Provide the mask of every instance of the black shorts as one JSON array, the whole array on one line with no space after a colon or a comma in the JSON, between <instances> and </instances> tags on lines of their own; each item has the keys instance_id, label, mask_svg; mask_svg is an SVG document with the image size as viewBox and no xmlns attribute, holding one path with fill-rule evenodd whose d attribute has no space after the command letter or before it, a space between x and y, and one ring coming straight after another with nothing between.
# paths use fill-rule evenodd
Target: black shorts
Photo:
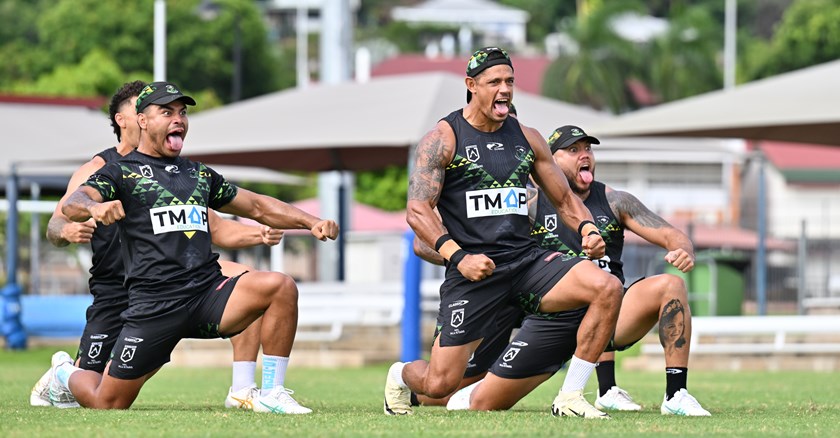
<instances>
[{"instance_id":1,"label":"black shorts","mask_svg":"<svg viewBox=\"0 0 840 438\"><path fill-rule=\"evenodd\" d=\"M465 378L473 377L481 374L487 371L495 360L500 356L510 341L513 330L521 326L525 314L518 306L508 305L497 315L496 327L490 336L485 337L475 351L468 361L466 370L464 374ZM441 324L439 319L434 337L438 337Z\"/></svg>"},{"instance_id":2,"label":"black shorts","mask_svg":"<svg viewBox=\"0 0 840 438\"><path fill-rule=\"evenodd\" d=\"M534 313L538 308L542 297L576 264L584 259L569 257L556 252L534 247L509 263L497 264L492 275L480 281L472 282L463 277L456 267L451 265L447 267L445 280L441 287L441 301L437 319L441 325L439 342L441 346L453 346L464 345L476 340L492 336L496 328L498 314L509 304L519 304L526 313Z\"/></svg>"},{"instance_id":3,"label":"black shorts","mask_svg":"<svg viewBox=\"0 0 840 438\"><path fill-rule=\"evenodd\" d=\"M547 373L555 374L572 356L576 348L576 339L578 328L588 308L584 308L552 314L553 319L530 315L525 318L520 329L508 346L503 355L497 358L490 369L491 373L499 377L513 379L525 378Z\"/></svg>"},{"instance_id":4,"label":"black shorts","mask_svg":"<svg viewBox=\"0 0 840 438\"><path fill-rule=\"evenodd\" d=\"M214 286L192 297L183 299L131 304L124 314L124 324L112 353L109 375L116 378L128 380L138 378L156 369L170 361L170 355L179 341L184 338L216 338L223 337L218 330L224 310L237 281L241 276L227 278L218 273L218 279L213 282Z\"/></svg>"},{"instance_id":5,"label":"black shorts","mask_svg":"<svg viewBox=\"0 0 840 438\"><path fill-rule=\"evenodd\" d=\"M103 373L106 365L123 325L120 314L128 308L128 292L123 289L122 296L114 293L106 294L94 294L94 301L88 308L86 312L86 324L80 342L77 356L79 368Z\"/></svg>"}]
</instances>

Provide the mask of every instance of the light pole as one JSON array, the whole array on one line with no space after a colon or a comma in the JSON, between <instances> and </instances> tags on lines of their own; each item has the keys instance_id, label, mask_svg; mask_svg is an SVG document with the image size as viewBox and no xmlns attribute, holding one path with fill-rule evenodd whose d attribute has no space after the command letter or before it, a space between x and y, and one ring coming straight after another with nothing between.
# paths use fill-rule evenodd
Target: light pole
<instances>
[{"instance_id":1,"label":"light pole","mask_svg":"<svg viewBox=\"0 0 840 438\"><path fill-rule=\"evenodd\" d=\"M233 34L232 57L233 70L231 84L231 101L235 102L241 99L242 91L242 43L240 19L240 12L234 8L233 13ZM212 0L203 0L197 8L197 13L203 20L208 21L214 20L219 16L222 6Z\"/></svg>"}]
</instances>

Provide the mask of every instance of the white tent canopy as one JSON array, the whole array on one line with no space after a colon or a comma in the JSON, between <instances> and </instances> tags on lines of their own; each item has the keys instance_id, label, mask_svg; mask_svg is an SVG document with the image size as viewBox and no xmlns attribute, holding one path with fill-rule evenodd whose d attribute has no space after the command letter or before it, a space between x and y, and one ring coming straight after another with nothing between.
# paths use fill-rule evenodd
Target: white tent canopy
<instances>
[{"instance_id":1,"label":"white tent canopy","mask_svg":"<svg viewBox=\"0 0 840 438\"><path fill-rule=\"evenodd\" d=\"M278 92L199 113L191 118L190 132L184 147L184 154L209 163L224 163L240 165L258 165L279 170L367 170L407 162L409 147L417 143L443 116L465 105L466 89L463 77L447 73L424 73L376 78L366 83L344 83ZM607 120L609 116L593 110L522 92L514 92L514 101L522 122L546 135L558 126L567 123L591 125Z\"/></svg>"},{"instance_id":2,"label":"white tent canopy","mask_svg":"<svg viewBox=\"0 0 840 438\"><path fill-rule=\"evenodd\" d=\"M835 61L741 85L730 90L721 90L626 114L590 129L593 135L614 137L631 136L675 136L744 138L840 145L840 87L836 84L840 75L840 61Z\"/></svg>"}]
</instances>

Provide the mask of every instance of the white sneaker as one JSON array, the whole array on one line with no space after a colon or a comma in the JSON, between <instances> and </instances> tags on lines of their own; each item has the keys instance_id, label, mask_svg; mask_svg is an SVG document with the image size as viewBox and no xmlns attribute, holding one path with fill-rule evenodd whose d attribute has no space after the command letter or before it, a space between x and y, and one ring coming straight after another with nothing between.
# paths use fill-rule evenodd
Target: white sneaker
<instances>
[{"instance_id":1,"label":"white sneaker","mask_svg":"<svg viewBox=\"0 0 840 438\"><path fill-rule=\"evenodd\" d=\"M595 407L602 410L623 411L639 411L642 409L640 405L634 402L631 396L624 390L617 386L614 386L602 396L597 397L594 404Z\"/></svg>"},{"instance_id":2,"label":"white sneaker","mask_svg":"<svg viewBox=\"0 0 840 438\"><path fill-rule=\"evenodd\" d=\"M260 396L260 390L254 383L250 386L246 387L234 392L231 387L225 401L225 408L231 408L253 410L254 408L254 400Z\"/></svg>"},{"instance_id":3,"label":"white sneaker","mask_svg":"<svg viewBox=\"0 0 840 438\"><path fill-rule=\"evenodd\" d=\"M30 406L52 406L49 396L50 379L52 372L51 368L45 372L32 388L30 396Z\"/></svg>"},{"instance_id":4,"label":"white sneaker","mask_svg":"<svg viewBox=\"0 0 840 438\"><path fill-rule=\"evenodd\" d=\"M254 412L283 414L310 414L312 410L302 406L290 396L295 392L282 386L276 386L266 395L259 395L253 402L253 408Z\"/></svg>"},{"instance_id":5,"label":"white sneaker","mask_svg":"<svg viewBox=\"0 0 840 438\"><path fill-rule=\"evenodd\" d=\"M600 411L594 407L583 397L583 393L580 391L559 392L552 405L551 411L553 416L566 416L581 417L587 419L611 419L609 415Z\"/></svg>"},{"instance_id":6,"label":"white sneaker","mask_svg":"<svg viewBox=\"0 0 840 438\"><path fill-rule=\"evenodd\" d=\"M402 362L395 362L389 369L385 384L384 397L384 412L388 415L408 415L412 414L412 408L410 403L411 393L410 389L406 386L400 385L396 379L395 374L402 369Z\"/></svg>"},{"instance_id":7,"label":"white sneaker","mask_svg":"<svg viewBox=\"0 0 840 438\"><path fill-rule=\"evenodd\" d=\"M447 410L468 410L470 407L470 403L471 395L477 387L483 380L483 379L459 390L452 395L446 405Z\"/></svg>"},{"instance_id":8,"label":"white sneaker","mask_svg":"<svg viewBox=\"0 0 840 438\"><path fill-rule=\"evenodd\" d=\"M52 357L51 362L52 366L50 372L49 391L49 398L53 406L60 408L76 408L80 406L71 391L56 378L56 371L59 366L65 363L73 364L73 360L69 354L63 351L58 351Z\"/></svg>"},{"instance_id":9,"label":"white sneaker","mask_svg":"<svg viewBox=\"0 0 840 438\"><path fill-rule=\"evenodd\" d=\"M669 400L664 399L661 408L661 414L666 415L695 416L711 416L710 412L702 408L698 401L683 388L676 392L674 396Z\"/></svg>"}]
</instances>

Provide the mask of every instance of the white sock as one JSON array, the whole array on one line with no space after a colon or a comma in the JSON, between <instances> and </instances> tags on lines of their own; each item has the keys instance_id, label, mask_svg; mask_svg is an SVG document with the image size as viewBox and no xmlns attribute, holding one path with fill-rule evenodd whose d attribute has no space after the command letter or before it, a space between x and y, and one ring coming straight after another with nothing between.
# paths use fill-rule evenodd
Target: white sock
<instances>
[{"instance_id":1,"label":"white sock","mask_svg":"<svg viewBox=\"0 0 840 438\"><path fill-rule=\"evenodd\" d=\"M289 357L284 357L267 355L263 355L263 361L262 382L261 394L266 395L275 387L284 385L285 376L289 361Z\"/></svg>"},{"instance_id":2,"label":"white sock","mask_svg":"<svg viewBox=\"0 0 840 438\"><path fill-rule=\"evenodd\" d=\"M82 369L74 366L72 362L65 362L57 367L55 372L56 377L63 386L69 389L69 379L72 374Z\"/></svg>"},{"instance_id":3,"label":"white sock","mask_svg":"<svg viewBox=\"0 0 840 438\"><path fill-rule=\"evenodd\" d=\"M595 368L595 364L588 362L577 357L573 356L570 364L563 384L561 390L563 392L582 391Z\"/></svg>"},{"instance_id":4,"label":"white sock","mask_svg":"<svg viewBox=\"0 0 840 438\"><path fill-rule=\"evenodd\" d=\"M232 364L232 391L237 391L255 384L255 377L256 361L234 361Z\"/></svg>"},{"instance_id":5,"label":"white sock","mask_svg":"<svg viewBox=\"0 0 840 438\"><path fill-rule=\"evenodd\" d=\"M402 376L402 372L404 368L407 363L399 363L399 366L394 368L392 373L391 376L401 387L407 387L406 383L404 381Z\"/></svg>"}]
</instances>

